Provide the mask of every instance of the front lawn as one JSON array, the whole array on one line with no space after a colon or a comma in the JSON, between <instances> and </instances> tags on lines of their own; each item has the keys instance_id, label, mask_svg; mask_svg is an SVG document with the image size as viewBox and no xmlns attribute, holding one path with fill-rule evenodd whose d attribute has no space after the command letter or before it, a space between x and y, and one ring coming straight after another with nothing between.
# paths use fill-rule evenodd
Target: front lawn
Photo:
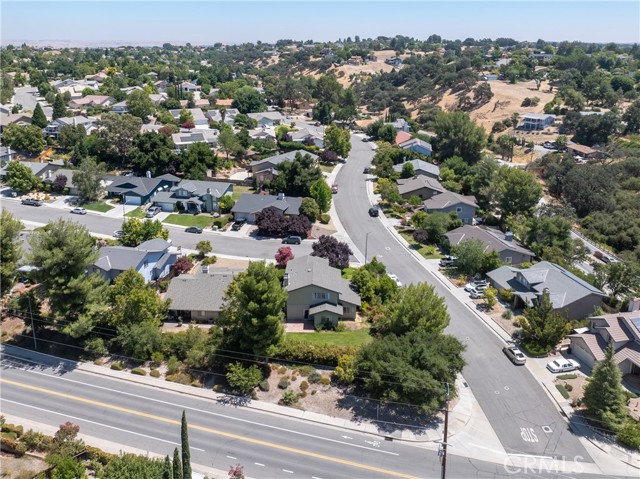
<instances>
[{"instance_id":1,"label":"front lawn","mask_svg":"<svg viewBox=\"0 0 640 479\"><path fill-rule=\"evenodd\" d=\"M327 163L321 162L318 164L322 172L328 173L330 174L334 169L337 165L336 163Z\"/></svg>"},{"instance_id":2,"label":"front lawn","mask_svg":"<svg viewBox=\"0 0 640 479\"><path fill-rule=\"evenodd\" d=\"M310 333L287 333L288 336L296 340L311 343L325 345L350 346L361 346L370 342L373 338L369 335L369 331L368 327L363 329L343 331L343 332L326 331Z\"/></svg>"},{"instance_id":3,"label":"front lawn","mask_svg":"<svg viewBox=\"0 0 640 479\"><path fill-rule=\"evenodd\" d=\"M189 214L174 214L169 215L163 222L187 227L192 226L197 226L203 228L210 228L214 221L213 217L207 214L201 214L197 215Z\"/></svg>"},{"instance_id":4,"label":"front lawn","mask_svg":"<svg viewBox=\"0 0 640 479\"><path fill-rule=\"evenodd\" d=\"M109 211L115 207L103 202L91 202L93 203L88 203L80 205L84 208L88 210L100 212L105 212Z\"/></svg>"},{"instance_id":5,"label":"front lawn","mask_svg":"<svg viewBox=\"0 0 640 479\"><path fill-rule=\"evenodd\" d=\"M255 193L255 189L254 188L250 186L235 185L234 184L233 189L232 197L234 201L238 200L242 194L251 194Z\"/></svg>"},{"instance_id":6,"label":"front lawn","mask_svg":"<svg viewBox=\"0 0 640 479\"><path fill-rule=\"evenodd\" d=\"M429 259L439 259L444 257L438 250L437 246L433 245L428 245L420 244L414 241L411 233L404 231L399 231L400 235L407 241L412 249L419 252L424 258Z\"/></svg>"},{"instance_id":7,"label":"front lawn","mask_svg":"<svg viewBox=\"0 0 640 479\"><path fill-rule=\"evenodd\" d=\"M125 214L126 217L135 218L143 218L147 215L146 214L141 208L142 207L137 207L137 208Z\"/></svg>"}]
</instances>

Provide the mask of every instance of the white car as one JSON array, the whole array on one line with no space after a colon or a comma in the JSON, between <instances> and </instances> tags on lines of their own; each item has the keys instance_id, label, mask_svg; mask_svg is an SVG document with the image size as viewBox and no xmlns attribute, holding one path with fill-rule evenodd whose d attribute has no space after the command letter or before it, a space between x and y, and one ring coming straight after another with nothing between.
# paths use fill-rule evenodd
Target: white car
<instances>
[{"instance_id":1,"label":"white car","mask_svg":"<svg viewBox=\"0 0 640 479\"><path fill-rule=\"evenodd\" d=\"M70 212L73 214L76 214L83 215L87 214L87 210L83 208L79 207L75 207L77 208L73 208Z\"/></svg>"},{"instance_id":2,"label":"white car","mask_svg":"<svg viewBox=\"0 0 640 479\"><path fill-rule=\"evenodd\" d=\"M572 371L576 370L580 368L580 364L575 360L571 359L560 358L550 362L546 365L547 369L553 373L560 373Z\"/></svg>"},{"instance_id":3,"label":"white car","mask_svg":"<svg viewBox=\"0 0 640 479\"><path fill-rule=\"evenodd\" d=\"M481 292L489 286L489 285L488 281L484 280L480 280L482 281L475 281L471 283L466 284L464 290L468 292L475 291L473 290Z\"/></svg>"},{"instance_id":4,"label":"white car","mask_svg":"<svg viewBox=\"0 0 640 479\"><path fill-rule=\"evenodd\" d=\"M470 298L473 299L482 299L484 296L484 289L476 290L478 289L473 289L469 292L470 294Z\"/></svg>"},{"instance_id":5,"label":"white car","mask_svg":"<svg viewBox=\"0 0 640 479\"><path fill-rule=\"evenodd\" d=\"M402 284L398 278L397 275L393 274L388 274L389 278L391 278L395 283L398 287L402 287Z\"/></svg>"}]
</instances>

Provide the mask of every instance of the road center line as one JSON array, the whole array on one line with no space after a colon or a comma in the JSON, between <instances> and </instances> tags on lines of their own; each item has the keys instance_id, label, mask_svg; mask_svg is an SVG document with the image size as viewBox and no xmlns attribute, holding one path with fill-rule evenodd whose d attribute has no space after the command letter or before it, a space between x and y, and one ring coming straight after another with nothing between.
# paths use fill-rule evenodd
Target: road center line
<instances>
[{"instance_id":1,"label":"road center line","mask_svg":"<svg viewBox=\"0 0 640 479\"><path fill-rule=\"evenodd\" d=\"M27 369L22 369L26 372L30 373L86 386L136 398L176 407L218 417L280 431L312 438L376 452L390 455L399 456L399 454L392 452L351 443L284 428L279 427L245 419L238 418L197 408L152 398L102 386L100 386L84 382L31 370ZM24 359L4 353L4 356L12 357L24 361L32 362L36 364L43 365L44 364Z\"/></svg>"},{"instance_id":2,"label":"road center line","mask_svg":"<svg viewBox=\"0 0 640 479\"><path fill-rule=\"evenodd\" d=\"M295 448L252 438L222 431L207 427L191 424L190 428L216 435L229 438L236 440L292 453L349 466L405 479L418 479L416 476L376 467L314 452ZM93 400L22 383L4 378L0 378L0 383L11 385L24 389L34 391L48 395L118 411L124 413L174 425L180 425L181 421L160 416Z\"/></svg>"}]
</instances>

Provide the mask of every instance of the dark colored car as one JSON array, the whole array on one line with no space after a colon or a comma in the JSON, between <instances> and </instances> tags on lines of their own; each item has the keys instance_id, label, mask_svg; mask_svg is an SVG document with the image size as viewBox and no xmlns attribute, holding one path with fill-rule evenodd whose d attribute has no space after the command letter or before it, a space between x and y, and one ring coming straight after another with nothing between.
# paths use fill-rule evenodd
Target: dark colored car
<instances>
[{"instance_id":1,"label":"dark colored car","mask_svg":"<svg viewBox=\"0 0 640 479\"><path fill-rule=\"evenodd\" d=\"M378 217L379 215L379 211L377 207L370 207L368 211L370 216L373 217Z\"/></svg>"},{"instance_id":2,"label":"dark colored car","mask_svg":"<svg viewBox=\"0 0 640 479\"><path fill-rule=\"evenodd\" d=\"M34 206L41 206L43 205L43 201L31 198L26 198L21 201L21 204L25 205Z\"/></svg>"},{"instance_id":3,"label":"dark colored car","mask_svg":"<svg viewBox=\"0 0 640 479\"><path fill-rule=\"evenodd\" d=\"M301 244L302 238L299 236L290 236L282 240L283 245L284 244L297 244L297 245Z\"/></svg>"},{"instance_id":4,"label":"dark colored car","mask_svg":"<svg viewBox=\"0 0 640 479\"><path fill-rule=\"evenodd\" d=\"M371 172L371 167L368 166L364 168L363 173L366 174L370 174Z\"/></svg>"},{"instance_id":5,"label":"dark colored car","mask_svg":"<svg viewBox=\"0 0 640 479\"><path fill-rule=\"evenodd\" d=\"M239 231L246 222L245 220L240 220L233 223L232 228L231 226L232 231Z\"/></svg>"},{"instance_id":6,"label":"dark colored car","mask_svg":"<svg viewBox=\"0 0 640 479\"><path fill-rule=\"evenodd\" d=\"M202 228L196 226L192 226L185 229L185 232L192 233L200 234L203 232Z\"/></svg>"}]
</instances>

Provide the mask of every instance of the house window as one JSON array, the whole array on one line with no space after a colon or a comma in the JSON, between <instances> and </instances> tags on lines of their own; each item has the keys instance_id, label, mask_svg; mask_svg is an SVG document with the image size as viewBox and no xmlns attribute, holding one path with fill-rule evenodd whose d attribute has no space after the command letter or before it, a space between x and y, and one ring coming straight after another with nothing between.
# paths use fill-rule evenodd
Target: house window
<instances>
[{"instance_id":1,"label":"house window","mask_svg":"<svg viewBox=\"0 0 640 479\"><path fill-rule=\"evenodd\" d=\"M461 213L462 211L462 207L456 207L456 213Z\"/></svg>"},{"instance_id":2,"label":"house window","mask_svg":"<svg viewBox=\"0 0 640 479\"><path fill-rule=\"evenodd\" d=\"M200 311L200 316L204 317L206 313L205 311Z\"/></svg>"},{"instance_id":3,"label":"house window","mask_svg":"<svg viewBox=\"0 0 640 479\"><path fill-rule=\"evenodd\" d=\"M506 257L505 260L506 263L511 264L512 262L512 257Z\"/></svg>"},{"instance_id":4,"label":"house window","mask_svg":"<svg viewBox=\"0 0 640 479\"><path fill-rule=\"evenodd\" d=\"M316 300L329 300L330 298L330 293L313 293L313 299Z\"/></svg>"}]
</instances>

